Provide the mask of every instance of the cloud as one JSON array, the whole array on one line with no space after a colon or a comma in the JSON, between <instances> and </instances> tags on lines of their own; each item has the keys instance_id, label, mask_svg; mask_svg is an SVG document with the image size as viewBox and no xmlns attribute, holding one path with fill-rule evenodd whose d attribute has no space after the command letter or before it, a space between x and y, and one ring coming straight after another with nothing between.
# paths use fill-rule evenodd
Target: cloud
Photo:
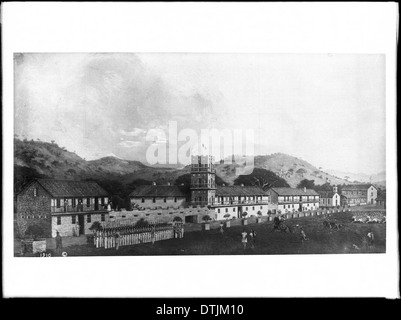
<instances>
[{"instance_id":1,"label":"cloud","mask_svg":"<svg viewBox=\"0 0 401 320\"><path fill-rule=\"evenodd\" d=\"M118 145L123 147L126 148L132 148L137 147L142 145L142 142L138 141L134 141L124 140L126 141L122 141L118 143Z\"/></svg>"},{"instance_id":2,"label":"cloud","mask_svg":"<svg viewBox=\"0 0 401 320\"><path fill-rule=\"evenodd\" d=\"M138 135L146 133L146 130L138 128L133 128L133 130L131 131L126 131L122 129L118 131L121 135L128 136L138 136Z\"/></svg>"}]
</instances>

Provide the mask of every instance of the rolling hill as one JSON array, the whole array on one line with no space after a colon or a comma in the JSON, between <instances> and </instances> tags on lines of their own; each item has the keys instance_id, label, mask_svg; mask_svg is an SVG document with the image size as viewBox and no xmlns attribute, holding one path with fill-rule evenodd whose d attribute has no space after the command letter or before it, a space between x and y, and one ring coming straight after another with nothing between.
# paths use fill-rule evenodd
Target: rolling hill
<instances>
[{"instance_id":1,"label":"rolling hill","mask_svg":"<svg viewBox=\"0 0 401 320\"><path fill-rule=\"evenodd\" d=\"M19 186L28 180L35 177L45 177L57 179L83 180L90 179L101 181L116 181L125 185L131 184L136 181L155 181L160 184L174 183L177 178L190 172L189 166L179 169L172 167L147 166L138 161L120 159L112 155L95 160L87 161L76 154L58 146L55 142L50 143L40 141L15 139L14 146L15 186ZM318 169L309 163L301 159L281 153L277 153L269 155L256 156L254 160L255 168L264 169L285 180L291 187L295 187L302 179L314 180L316 184L323 184L327 182L334 184L350 183L345 180ZM220 163L216 165L216 174L225 184L232 185L238 177L236 173L236 168L240 167L241 163L228 164Z\"/></svg>"}]
</instances>

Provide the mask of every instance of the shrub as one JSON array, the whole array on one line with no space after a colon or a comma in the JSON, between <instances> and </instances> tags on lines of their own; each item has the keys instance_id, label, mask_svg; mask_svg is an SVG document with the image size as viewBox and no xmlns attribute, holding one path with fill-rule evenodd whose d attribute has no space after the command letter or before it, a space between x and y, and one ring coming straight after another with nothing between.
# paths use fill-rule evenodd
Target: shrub
<instances>
[{"instance_id":1,"label":"shrub","mask_svg":"<svg viewBox=\"0 0 401 320\"><path fill-rule=\"evenodd\" d=\"M260 216L262 216L262 212L260 210L256 213Z\"/></svg>"},{"instance_id":2,"label":"shrub","mask_svg":"<svg viewBox=\"0 0 401 320\"><path fill-rule=\"evenodd\" d=\"M204 215L206 216L203 216L202 220L204 220L206 222L210 221L211 219L209 215Z\"/></svg>"},{"instance_id":3,"label":"shrub","mask_svg":"<svg viewBox=\"0 0 401 320\"><path fill-rule=\"evenodd\" d=\"M182 222L182 218L178 216L175 216L173 220L175 222Z\"/></svg>"},{"instance_id":4,"label":"shrub","mask_svg":"<svg viewBox=\"0 0 401 320\"><path fill-rule=\"evenodd\" d=\"M243 212L242 215L243 219L244 218L249 214L247 212Z\"/></svg>"},{"instance_id":5,"label":"shrub","mask_svg":"<svg viewBox=\"0 0 401 320\"><path fill-rule=\"evenodd\" d=\"M140 228L147 227L148 227L149 223L148 221L147 221L143 218L141 218L135 225L135 226Z\"/></svg>"},{"instance_id":6,"label":"shrub","mask_svg":"<svg viewBox=\"0 0 401 320\"><path fill-rule=\"evenodd\" d=\"M223 217L227 219L231 216L230 215L229 213L226 213Z\"/></svg>"},{"instance_id":7,"label":"shrub","mask_svg":"<svg viewBox=\"0 0 401 320\"><path fill-rule=\"evenodd\" d=\"M89 229L90 230L93 232L95 232L101 229L102 229L101 223L98 221L94 221Z\"/></svg>"},{"instance_id":8,"label":"shrub","mask_svg":"<svg viewBox=\"0 0 401 320\"><path fill-rule=\"evenodd\" d=\"M44 227L38 224L32 224L31 226L30 224L25 232L25 236L34 238L32 239L35 240L36 240L42 237L45 237L45 232Z\"/></svg>"}]
</instances>

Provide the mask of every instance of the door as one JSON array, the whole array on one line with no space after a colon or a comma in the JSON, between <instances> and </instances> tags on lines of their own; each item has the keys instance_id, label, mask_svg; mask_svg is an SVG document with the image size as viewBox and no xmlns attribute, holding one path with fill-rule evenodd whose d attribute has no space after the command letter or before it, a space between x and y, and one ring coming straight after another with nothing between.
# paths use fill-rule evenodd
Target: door
<instances>
[{"instance_id":1,"label":"door","mask_svg":"<svg viewBox=\"0 0 401 320\"><path fill-rule=\"evenodd\" d=\"M98 197L95 197L95 206L94 210L99 210L99 201Z\"/></svg>"},{"instance_id":2,"label":"door","mask_svg":"<svg viewBox=\"0 0 401 320\"><path fill-rule=\"evenodd\" d=\"M79 235L83 235L85 232L84 216L83 214L79 214L78 216L79 230Z\"/></svg>"},{"instance_id":3,"label":"door","mask_svg":"<svg viewBox=\"0 0 401 320\"><path fill-rule=\"evenodd\" d=\"M242 206L239 206L237 211L238 213L238 218L241 218L242 216Z\"/></svg>"}]
</instances>

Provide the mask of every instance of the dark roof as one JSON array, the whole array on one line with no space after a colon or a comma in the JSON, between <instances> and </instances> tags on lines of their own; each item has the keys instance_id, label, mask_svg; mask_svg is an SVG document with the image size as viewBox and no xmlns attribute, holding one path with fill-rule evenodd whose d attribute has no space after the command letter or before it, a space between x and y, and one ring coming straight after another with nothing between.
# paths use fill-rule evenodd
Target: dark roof
<instances>
[{"instance_id":1,"label":"dark roof","mask_svg":"<svg viewBox=\"0 0 401 320\"><path fill-rule=\"evenodd\" d=\"M64 180L42 179L35 179L51 196L58 197L77 197L100 196L109 196L108 192L106 191L95 182L89 181L80 181Z\"/></svg>"},{"instance_id":2,"label":"dark roof","mask_svg":"<svg viewBox=\"0 0 401 320\"><path fill-rule=\"evenodd\" d=\"M311 189L306 189L306 191L303 189L283 187L277 187L275 188L271 188L271 190L275 192L279 195L288 196L298 196L302 195L313 196L317 196L319 195L315 190Z\"/></svg>"},{"instance_id":3,"label":"dark roof","mask_svg":"<svg viewBox=\"0 0 401 320\"><path fill-rule=\"evenodd\" d=\"M148 185L140 185L142 186L137 186L135 190L131 192L130 197L183 197L187 197L188 194L182 187L178 186L168 186Z\"/></svg>"},{"instance_id":4,"label":"dark roof","mask_svg":"<svg viewBox=\"0 0 401 320\"><path fill-rule=\"evenodd\" d=\"M257 186L217 186L216 192L216 196L249 196L264 195L268 196L269 194L261 188Z\"/></svg>"},{"instance_id":5,"label":"dark roof","mask_svg":"<svg viewBox=\"0 0 401 320\"><path fill-rule=\"evenodd\" d=\"M360 184L356 185L347 185L342 187L341 190L347 190L345 191L352 190L366 190L370 188L370 186L374 186L371 184Z\"/></svg>"},{"instance_id":6,"label":"dark roof","mask_svg":"<svg viewBox=\"0 0 401 320\"><path fill-rule=\"evenodd\" d=\"M319 194L321 198L334 198L332 197L336 194L332 191L317 191Z\"/></svg>"}]
</instances>

